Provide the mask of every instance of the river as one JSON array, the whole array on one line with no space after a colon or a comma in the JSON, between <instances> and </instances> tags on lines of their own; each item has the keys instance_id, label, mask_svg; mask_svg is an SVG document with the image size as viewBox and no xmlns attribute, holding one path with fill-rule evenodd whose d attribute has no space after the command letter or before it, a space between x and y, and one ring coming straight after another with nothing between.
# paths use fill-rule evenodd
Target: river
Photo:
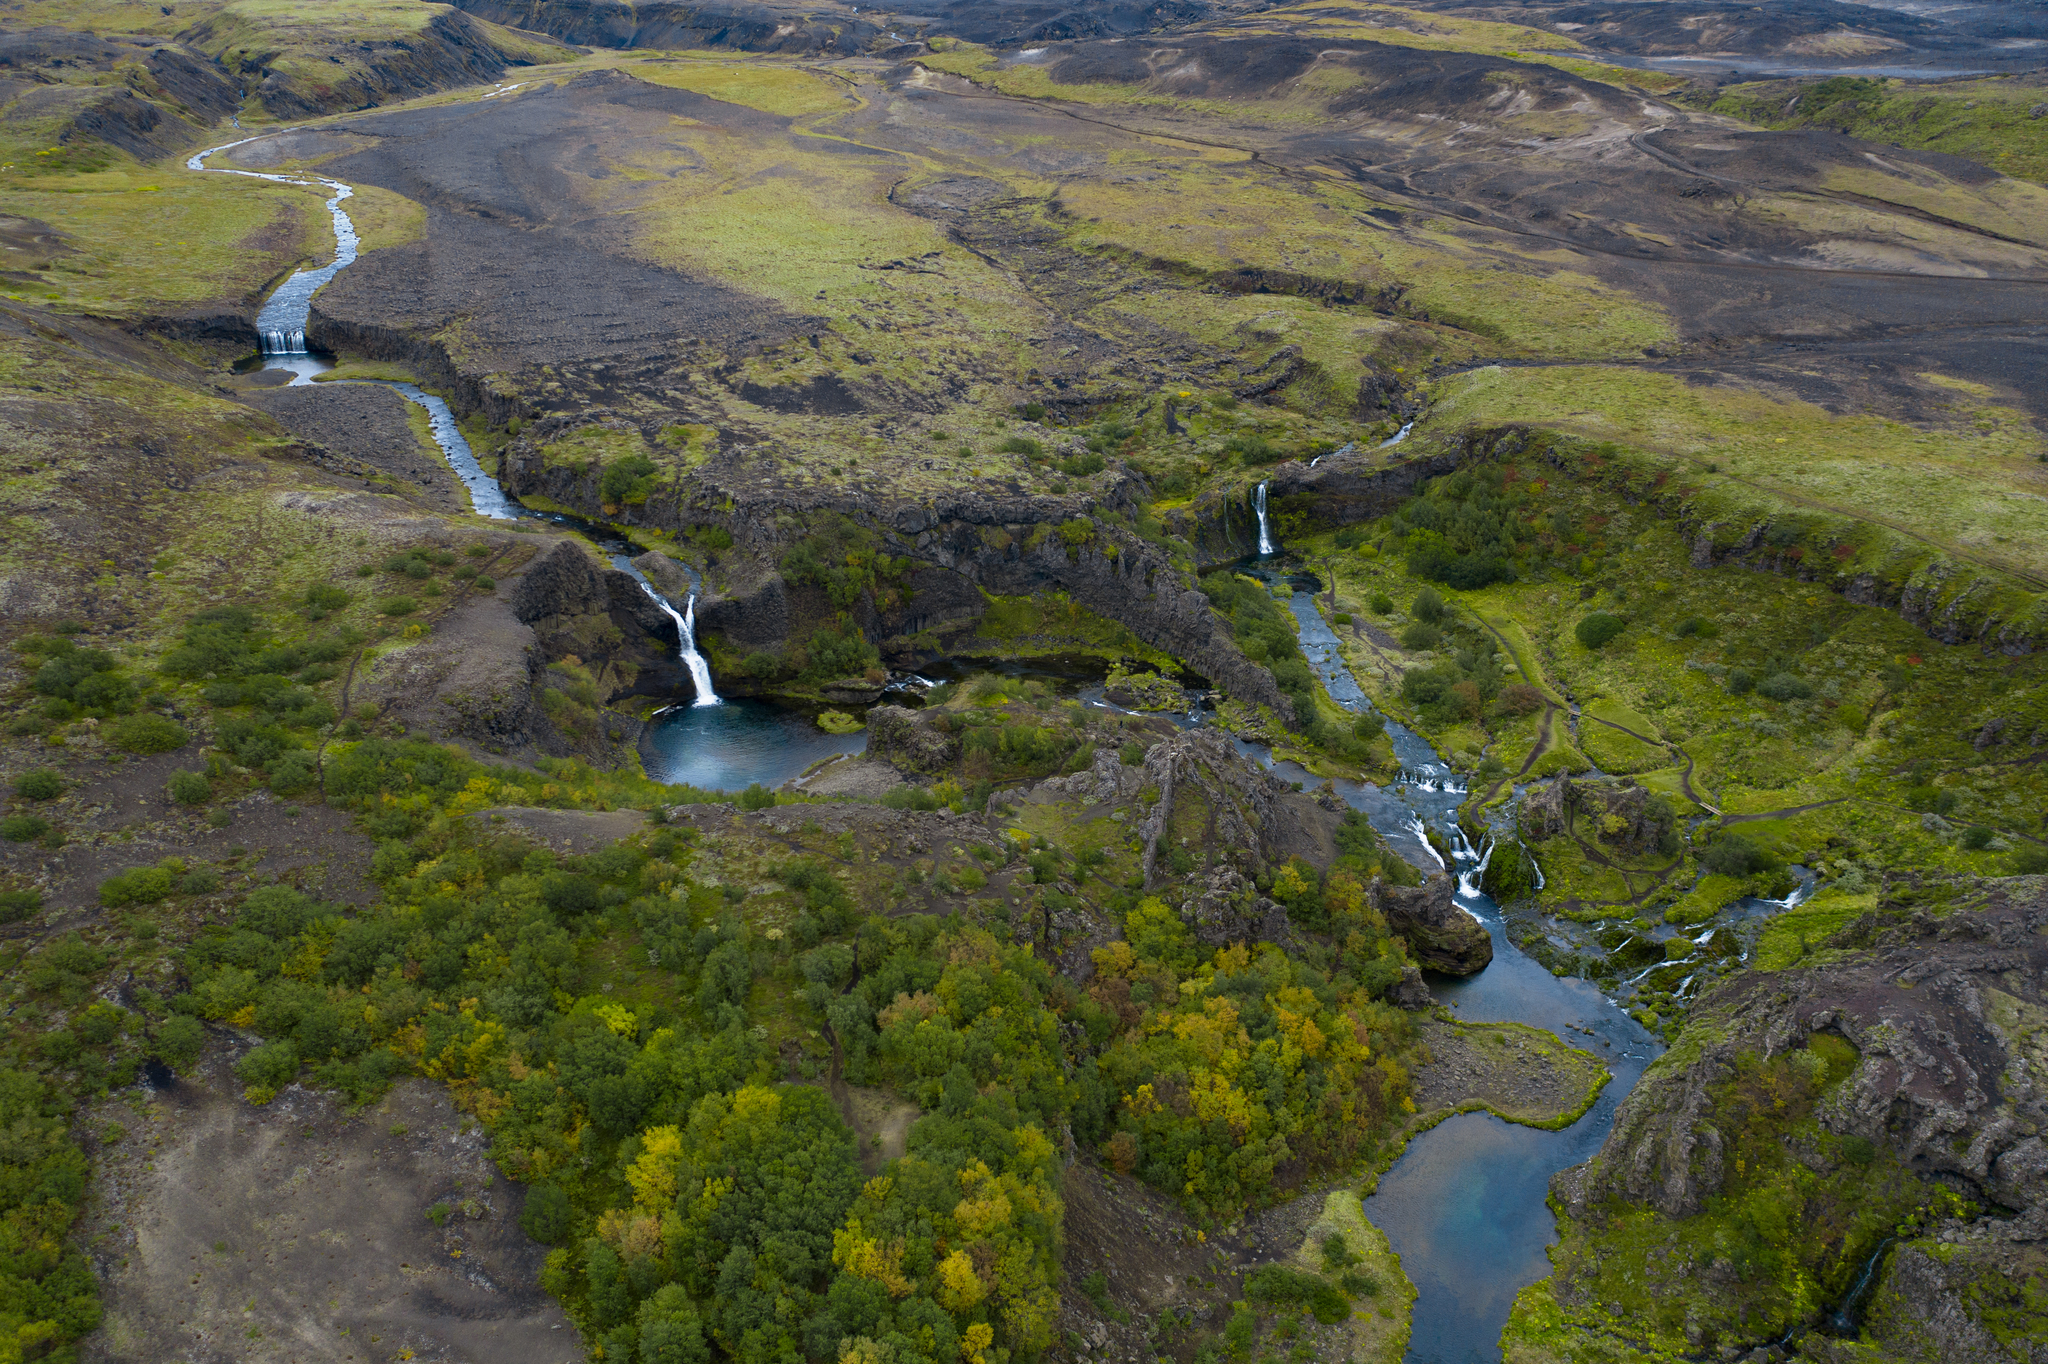
<instances>
[{"instance_id":1,"label":"river","mask_svg":"<svg viewBox=\"0 0 2048 1364\"><path fill-rule=\"evenodd\" d=\"M1408 861L1429 872L1445 866L1424 835L1427 826L1444 834L1460 884L1456 901L1493 935L1495 959L1475 977L1430 979L1437 1000L1473 1020L1522 1022L1570 1036L1606 1058L1614 1077L1592 1110L1559 1133L1512 1125L1485 1113L1456 1116L1416 1139L1382 1178L1365 1211L1386 1233L1418 1290L1409 1359L1417 1364L1493 1364L1501 1358L1499 1339L1517 1291L1548 1273L1545 1248L1557 1238L1546 1200L1549 1176L1592 1155L1605 1140L1617 1106L1659 1048L1645 1031L1587 981L1553 976L1507 940L1499 908L1476 887L1484 858L1456 822L1464 789L1456 773L1421 737L1390 719L1386 725L1405 773L1392 788L1339 780L1334 786ZM699 657L694 660L695 693L658 715L642 748L650 777L713 789L736 790L757 782L774 787L831 754L861 751L863 737L824 735L806 716L755 700L719 701ZM338 246L334 263L290 277L259 314L266 368L292 370L294 384L311 383L333 363L306 347L306 322L313 292L356 258L356 232L342 205L352 189L321 177L226 171L281 182L328 187ZM596 539L616 567L632 575L678 622L686 665L696 653L689 624L630 561L631 546L600 526L533 512L511 497L479 463L445 402L410 383L387 384L428 411L433 437L468 490L476 513L492 519L540 519L571 525ZM1334 700L1352 711L1372 709L1308 592L1296 590L1291 599L1303 650ZM1292 763L1275 763L1268 748L1239 741L1239 750L1280 775L1311 784L1319 780ZM1262 486L1256 500L1262 551L1271 553ZM204 161L222 146L191 157L191 170L213 171Z\"/></svg>"}]
</instances>

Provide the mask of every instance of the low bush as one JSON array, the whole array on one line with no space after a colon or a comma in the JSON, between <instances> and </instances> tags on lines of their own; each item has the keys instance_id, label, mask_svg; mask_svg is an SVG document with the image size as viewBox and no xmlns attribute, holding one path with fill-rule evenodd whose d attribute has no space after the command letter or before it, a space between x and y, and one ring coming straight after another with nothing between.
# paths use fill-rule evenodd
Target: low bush
<instances>
[{"instance_id":1,"label":"low bush","mask_svg":"<svg viewBox=\"0 0 2048 1364\"><path fill-rule=\"evenodd\" d=\"M16 779L14 788L17 794L27 799L38 801L54 799L62 795L66 788L64 781L57 773L46 770L36 770L24 774Z\"/></svg>"},{"instance_id":2,"label":"low bush","mask_svg":"<svg viewBox=\"0 0 2048 1364\"><path fill-rule=\"evenodd\" d=\"M200 805L210 799L212 792L211 782L203 771L180 770L174 773L167 784L167 791L172 800L182 805Z\"/></svg>"},{"instance_id":3,"label":"low bush","mask_svg":"<svg viewBox=\"0 0 2048 1364\"><path fill-rule=\"evenodd\" d=\"M134 904L155 903L168 897L177 890L179 874L169 866L158 866L133 868L102 880L98 888L98 898L103 907L114 908Z\"/></svg>"},{"instance_id":4,"label":"low bush","mask_svg":"<svg viewBox=\"0 0 2048 1364\"><path fill-rule=\"evenodd\" d=\"M26 842L40 837L47 833L51 827L48 821L39 816L27 814L15 814L0 819L0 838L13 842Z\"/></svg>"},{"instance_id":5,"label":"low bush","mask_svg":"<svg viewBox=\"0 0 2048 1364\"><path fill-rule=\"evenodd\" d=\"M115 747L138 754L154 754L174 751L186 745L192 737L183 727L160 715L145 713L127 716L116 722L108 737Z\"/></svg>"},{"instance_id":6,"label":"low bush","mask_svg":"<svg viewBox=\"0 0 2048 1364\"><path fill-rule=\"evenodd\" d=\"M1574 634L1580 644L1590 650L1598 650L1620 635L1626 628L1625 622L1618 617L1605 613L1594 613L1583 618L1575 628Z\"/></svg>"}]
</instances>

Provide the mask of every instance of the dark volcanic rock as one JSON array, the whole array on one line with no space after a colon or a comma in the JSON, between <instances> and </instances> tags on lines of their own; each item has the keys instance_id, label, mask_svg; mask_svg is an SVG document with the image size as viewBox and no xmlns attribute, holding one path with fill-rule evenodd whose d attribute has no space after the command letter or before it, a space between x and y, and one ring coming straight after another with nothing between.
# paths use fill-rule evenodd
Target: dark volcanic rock
<instances>
[{"instance_id":1,"label":"dark volcanic rock","mask_svg":"<svg viewBox=\"0 0 2048 1364\"><path fill-rule=\"evenodd\" d=\"M1478 972L1493 960L1493 941L1485 928L1455 904L1456 880L1441 871L1433 875L1420 887L1399 887L1376 880L1372 888L1373 900L1393 931L1406 939L1411 955L1425 967L1447 974L1468 975Z\"/></svg>"}]
</instances>

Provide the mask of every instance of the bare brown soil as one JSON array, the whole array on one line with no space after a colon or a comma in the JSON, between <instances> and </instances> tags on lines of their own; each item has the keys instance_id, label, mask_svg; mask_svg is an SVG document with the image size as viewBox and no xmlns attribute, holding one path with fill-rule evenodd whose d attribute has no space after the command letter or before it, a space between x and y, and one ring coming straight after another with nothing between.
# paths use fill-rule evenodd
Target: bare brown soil
<instances>
[{"instance_id":1,"label":"bare brown soil","mask_svg":"<svg viewBox=\"0 0 2048 1364\"><path fill-rule=\"evenodd\" d=\"M309 1363L403 1359L568 1364L583 1357L582 1342L558 1306L536 1286L545 1252L516 1225L523 1191L494 1172L484 1140L432 1084L410 1080L358 1115L347 1113L332 1097L292 1087L261 1109L244 1102L229 1067L245 1043L223 1037L196 1075L153 1095L102 1102L87 1123L97 1146L96 1204L84 1230L105 1283L106 1327L89 1341L84 1359L106 1364L174 1359Z\"/></svg>"}]
</instances>

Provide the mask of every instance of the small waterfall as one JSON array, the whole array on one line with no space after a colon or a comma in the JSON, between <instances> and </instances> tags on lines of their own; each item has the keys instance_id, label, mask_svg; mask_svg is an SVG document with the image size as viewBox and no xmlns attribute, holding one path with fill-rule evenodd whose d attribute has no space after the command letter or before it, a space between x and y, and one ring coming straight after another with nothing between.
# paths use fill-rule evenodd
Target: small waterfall
<instances>
[{"instance_id":1,"label":"small waterfall","mask_svg":"<svg viewBox=\"0 0 2048 1364\"><path fill-rule=\"evenodd\" d=\"M625 570L632 574L652 601L676 624L680 640L679 657L690 675L696 694L693 706L716 706L722 704L721 698L716 694L708 664L696 647L694 639L694 608L696 597L693 592L688 598L684 612L677 612L661 593L640 573L629 567Z\"/></svg>"},{"instance_id":2,"label":"small waterfall","mask_svg":"<svg viewBox=\"0 0 2048 1364\"><path fill-rule=\"evenodd\" d=\"M1267 508L1267 482L1261 482L1255 489L1253 503L1258 525L1258 553L1262 556L1270 556L1276 552L1270 537Z\"/></svg>"},{"instance_id":3,"label":"small waterfall","mask_svg":"<svg viewBox=\"0 0 2048 1364\"><path fill-rule=\"evenodd\" d=\"M308 353L304 331L299 329L265 329L261 335L261 352L265 355L303 355Z\"/></svg>"},{"instance_id":4,"label":"small waterfall","mask_svg":"<svg viewBox=\"0 0 2048 1364\"><path fill-rule=\"evenodd\" d=\"M1401 443L1410 433L1414 424L1414 420L1410 419L1391 437L1382 443L1378 448L1387 448Z\"/></svg>"}]
</instances>

